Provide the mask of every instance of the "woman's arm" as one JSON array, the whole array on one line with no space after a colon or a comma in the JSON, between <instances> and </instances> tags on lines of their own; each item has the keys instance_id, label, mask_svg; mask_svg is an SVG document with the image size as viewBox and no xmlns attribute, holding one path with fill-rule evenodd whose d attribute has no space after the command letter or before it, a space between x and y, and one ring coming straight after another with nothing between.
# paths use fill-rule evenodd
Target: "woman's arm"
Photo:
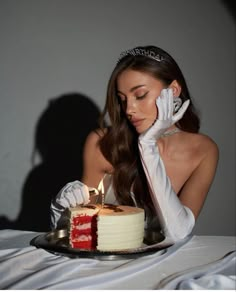
<instances>
[{"instance_id":1,"label":"woman's arm","mask_svg":"<svg viewBox=\"0 0 236 292\"><path fill-rule=\"evenodd\" d=\"M158 109L158 118L150 128L139 136L139 150L142 163L148 183L152 200L164 234L169 242L174 242L179 240L190 234L195 224L195 218L199 213L208 191L214 175L217 162L217 157L216 150L207 152L208 153L193 173L183 188L179 198L172 187L169 177L167 176L165 166L161 157L157 143L163 132L182 118L190 102L186 100L177 113L173 114L173 92L169 89L163 89L156 102Z\"/></svg>"},{"instance_id":2,"label":"woman's arm","mask_svg":"<svg viewBox=\"0 0 236 292\"><path fill-rule=\"evenodd\" d=\"M194 226L196 219L200 212L214 177L218 160L218 147L212 142L205 143L205 147L208 149L198 165L182 188L178 197L172 187L170 179L167 175L164 163L159 153L158 146L154 143L146 143L139 139L139 147L141 159L148 183L152 200L164 234L169 242L175 242L185 237L190 234Z\"/></svg>"},{"instance_id":3,"label":"woman's arm","mask_svg":"<svg viewBox=\"0 0 236 292\"><path fill-rule=\"evenodd\" d=\"M140 155L144 171L146 175L150 193L156 212L158 218L163 232L168 242L173 243L179 240L184 238L191 233L195 223L195 219L192 211L188 207L184 206L173 189L169 178L166 173L165 167L160 155L158 147L155 143L147 143L141 139L139 139L139 147Z\"/></svg>"},{"instance_id":4,"label":"woman's arm","mask_svg":"<svg viewBox=\"0 0 236 292\"><path fill-rule=\"evenodd\" d=\"M105 164L105 160L102 155L98 145L99 135L94 132L92 132L88 137L85 144L84 151L84 174L81 182L77 180L69 183L60 190L55 199L51 204L51 227L54 229L59 227L57 226L64 224L64 217L63 215L66 208L73 207L77 205L84 204L93 203L92 198L90 198L90 194L91 188L97 188L100 181L104 177Z\"/></svg>"}]
</instances>

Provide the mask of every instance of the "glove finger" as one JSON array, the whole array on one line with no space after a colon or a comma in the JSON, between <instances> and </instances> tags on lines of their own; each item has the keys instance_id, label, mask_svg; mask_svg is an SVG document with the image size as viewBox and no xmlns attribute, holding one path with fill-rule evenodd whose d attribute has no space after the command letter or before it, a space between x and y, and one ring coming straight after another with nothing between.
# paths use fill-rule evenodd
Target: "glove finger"
<instances>
[{"instance_id":1,"label":"glove finger","mask_svg":"<svg viewBox=\"0 0 236 292\"><path fill-rule=\"evenodd\" d=\"M173 114L177 113L182 104L182 100L178 97L175 97L173 100Z\"/></svg>"},{"instance_id":2,"label":"glove finger","mask_svg":"<svg viewBox=\"0 0 236 292\"><path fill-rule=\"evenodd\" d=\"M167 94L163 100L164 115L164 120L167 120L169 117L169 97L168 92L167 90Z\"/></svg>"},{"instance_id":3,"label":"glove finger","mask_svg":"<svg viewBox=\"0 0 236 292\"><path fill-rule=\"evenodd\" d=\"M65 203L63 204L66 204L67 208L70 207L75 207L77 202L76 197L74 193L74 189L76 188L80 188L81 183L80 182L76 180L76 181L71 182L67 184L64 191L63 192L61 198L61 200L62 202L64 198Z\"/></svg>"},{"instance_id":4,"label":"glove finger","mask_svg":"<svg viewBox=\"0 0 236 292\"><path fill-rule=\"evenodd\" d=\"M173 113L173 90L170 88L167 89L168 96L167 107L168 105L167 117L168 119L172 119Z\"/></svg>"},{"instance_id":5,"label":"glove finger","mask_svg":"<svg viewBox=\"0 0 236 292\"><path fill-rule=\"evenodd\" d=\"M76 204L79 205L84 203L84 199L83 197L81 188L75 188L73 191L74 196Z\"/></svg>"},{"instance_id":6,"label":"glove finger","mask_svg":"<svg viewBox=\"0 0 236 292\"><path fill-rule=\"evenodd\" d=\"M77 180L72 183L72 188L79 188L83 186L84 184L81 182Z\"/></svg>"},{"instance_id":7,"label":"glove finger","mask_svg":"<svg viewBox=\"0 0 236 292\"><path fill-rule=\"evenodd\" d=\"M81 202L82 200L81 199L80 188L73 188L71 192L71 204L74 208L77 205L79 205L83 202Z\"/></svg>"},{"instance_id":8,"label":"glove finger","mask_svg":"<svg viewBox=\"0 0 236 292\"><path fill-rule=\"evenodd\" d=\"M75 187L77 187L81 185L81 184L84 185L79 181L77 180L66 184L66 186L61 190L64 192L70 191Z\"/></svg>"},{"instance_id":9,"label":"glove finger","mask_svg":"<svg viewBox=\"0 0 236 292\"><path fill-rule=\"evenodd\" d=\"M67 185L63 187L58 193L56 197L56 200L59 204L59 200L60 202L62 198L63 199L65 195L65 193L69 187L68 185Z\"/></svg>"},{"instance_id":10,"label":"glove finger","mask_svg":"<svg viewBox=\"0 0 236 292\"><path fill-rule=\"evenodd\" d=\"M61 191L62 193L66 192L70 189L73 184L73 182L69 182L71 183L68 183L63 187Z\"/></svg>"},{"instance_id":11,"label":"glove finger","mask_svg":"<svg viewBox=\"0 0 236 292\"><path fill-rule=\"evenodd\" d=\"M83 202L84 204L88 204L90 200L89 199L89 190L87 186L85 185L83 185L81 195L82 193L83 198Z\"/></svg>"},{"instance_id":12,"label":"glove finger","mask_svg":"<svg viewBox=\"0 0 236 292\"><path fill-rule=\"evenodd\" d=\"M63 203L63 201L65 197L66 195L67 197L67 193L71 192L71 188L72 188L74 182L69 182L71 183L67 183L61 190L58 194L57 197L58 198L57 202L59 203L59 201Z\"/></svg>"},{"instance_id":13,"label":"glove finger","mask_svg":"<svg viewBox=\"0 0 236 292\"><path fill-rule=\"evenodd\" d=\"M173 121L176 122L180 120L183 116L187 109L190 103L190 100L186 100L188 101L185 101L179 110L173 117Z\"/></svg>"},{"instance_id":14,"label":"glove finger","mask_svg":"<svg viewBox=\"0 0 236 292\"><path fill-rule=\"evenodd\" d=\"M73 185L73 193L77 204L86 204L88 201L89 196L89 192L88 187L83 184L83 183L78 181L77 183ZM84 192L86 192L86 195L84 195Z\"/></svg>"},{"instance_id":15,"label":"glove finger","mask_svg":"<svg viewBox=\"0 0 236 292\"><path fill-rule=\"evenodd\" d=\"M163 120L164 118L164 112L162 100L160 96L159 96L156 101L156 104L158 108L158 120Z\"/></svg>"},{"instance_id":16,"label":"glove finger","mask_svg":"<svg viewBox=\"0 0 236 292\"><path fill-rule=\"evenodd\" d=\"M167 89L163 89L161 92L161 100L162 104L163 114L162 120L166 120L168 117L168 99L169 99L168 95L168 91Z\"/></svg>"},{"instance_id":17,"label":"glove finger","mask_svg":"<svg viewBox=\"0 0 236 292\"><path fill-rule=\"evenodd\" d=\"M74 207L76 206L76 202L75 198L73 194L73 192L69 192L65 194L64 201L67 206L67 208Z\"/></svg>"},{"instance_id":18,"label":"glove finger","mask_svg":"<svg viewBox=\"0 0 236 292\"><path fill-rule=\"evenodd\" d=\"M173 115L173 92L171 88L167 88L162 90L162 94L163 100L162 98L163 106L163 112L164 114L163 119L166 120L171 120Z\"/></svg>"}]
</instances>

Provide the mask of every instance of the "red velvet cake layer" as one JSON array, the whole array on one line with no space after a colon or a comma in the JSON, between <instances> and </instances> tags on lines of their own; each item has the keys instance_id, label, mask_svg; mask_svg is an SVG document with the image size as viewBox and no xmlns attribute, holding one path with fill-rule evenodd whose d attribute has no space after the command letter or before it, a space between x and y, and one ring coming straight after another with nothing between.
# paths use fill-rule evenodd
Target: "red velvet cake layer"
<instances>
[{"instance_id":1,"label":"red velvet cake layer","mask_svg":"<svg viewBox=\"0 0 236 292\"><path fill-rule=\"evenodd\" d=\"M88 249L96 249L97 241L97 215L91 216L81 214L72 218L71 239L71 245L73 248Z\"/></svg>"}]
</instances>

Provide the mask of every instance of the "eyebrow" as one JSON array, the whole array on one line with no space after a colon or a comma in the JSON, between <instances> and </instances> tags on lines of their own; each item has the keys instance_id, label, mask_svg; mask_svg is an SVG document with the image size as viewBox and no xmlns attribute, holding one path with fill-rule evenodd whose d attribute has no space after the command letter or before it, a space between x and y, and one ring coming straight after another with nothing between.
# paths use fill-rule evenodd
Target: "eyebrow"
<instances>
[{"instance_id":1,"label":"eyebrow","mask_svg":"<svg viewBox=\"0 0 236 292\"><path fill-rule=\"evenodd\" d=\"M128 91L131 92L132 92L141 87L145 86L147 85L141 84L143 85L138 85L133 87ZM117 90L117 93L119 93L123 94L121 91Z\"/></svg>"}]
</instances>

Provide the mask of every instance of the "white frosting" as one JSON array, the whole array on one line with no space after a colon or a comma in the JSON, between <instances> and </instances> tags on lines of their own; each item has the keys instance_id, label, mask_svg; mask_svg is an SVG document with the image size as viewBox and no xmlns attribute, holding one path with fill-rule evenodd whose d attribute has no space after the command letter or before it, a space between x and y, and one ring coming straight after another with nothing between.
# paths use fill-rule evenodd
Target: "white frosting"
<instances>
[{"instance_id":1,"label":"white frosting","mask_svg":"<svg viewBox=\"0 0 236 292\"><path fill-rule=\"evenodd\" d=\"M81 230L85 230L91 228L91 223L83 223L85 224L81 224L75 227L76 229Z\"/></svg>"},{"instance_id":2,"label":"white frosting","mask_svg":"<svg viewBox=\"0 0 236 292\"><path fill-rule=\"evenodd\" d=\"M90 235L80 235L78 238L79 241L85 241L92 240L92 236Z\"/></svg>"},{"instance_id":3,"label":"white frosting","mask_svg":"<svg viewBox=\"0 0 236 292\"><path fill-rule=\"evenodd\" d=\"M94 205L93 204L94 208L82 207L80 207L70 208L70 217L72 221L72 218L80 215L83 216L83 215L92 216L96 214L97 212L98 214L99 209L98 207L94 207L96 206Z\"/></svg>"},{"instance_id":4,"label":"white frosting","mask_svg":"<svg viewBox=\"0 0 236 292\"><path fill-rule=\"evenodd\" d=\"M142 245L144 234L144 210L139 208L126 206L117 206L117 209L104 209L100 210L99 215L97 220L98 224L97 232L98 234L98 238L97 249L105 251L114 250L118 250L138 248Z\"/></svg>"}]
</instances>

